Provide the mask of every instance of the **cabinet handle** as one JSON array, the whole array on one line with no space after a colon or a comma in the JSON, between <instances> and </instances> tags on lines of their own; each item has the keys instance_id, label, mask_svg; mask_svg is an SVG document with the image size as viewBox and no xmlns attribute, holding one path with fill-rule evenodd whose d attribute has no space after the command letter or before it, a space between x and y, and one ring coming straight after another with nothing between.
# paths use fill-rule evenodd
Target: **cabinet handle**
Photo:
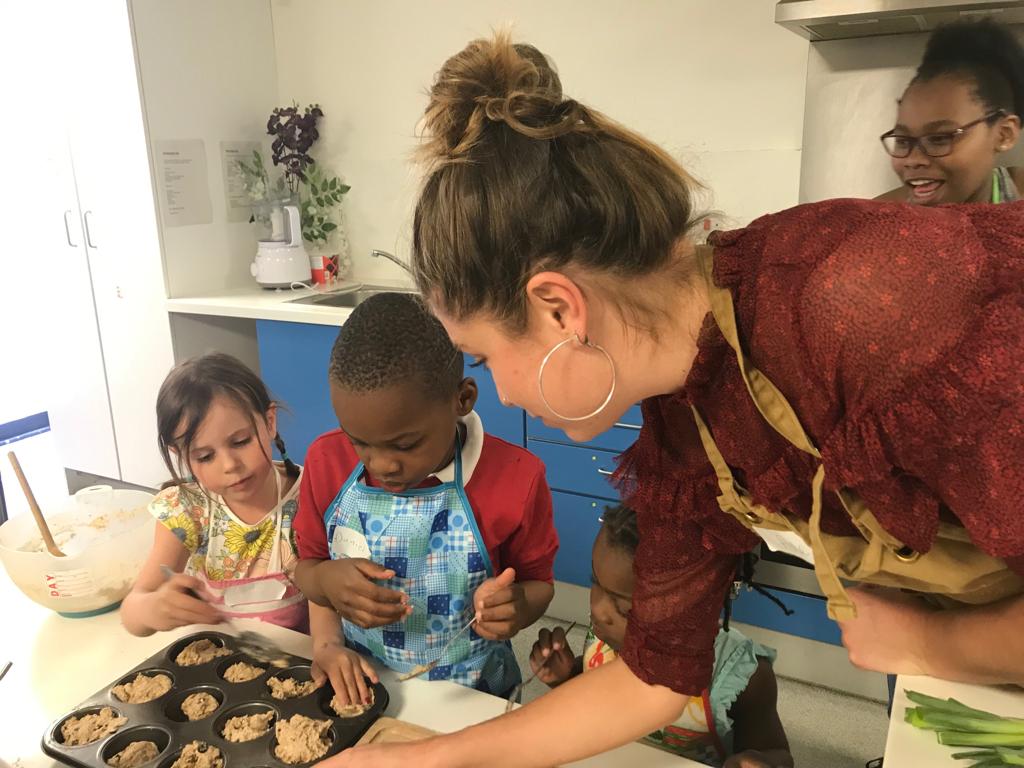
<instances>
[{"instance_id":1,"label":"cabinet handle","mask_svg":"<svg viewBox=\"0 0 1024 768\"><path fill-rule=\"evenodd\" d=\"M91 211L86 211L84 214L85 232L87 246L96 250L95 244L92 241L91 235L90 220Z\"/></svg>"},{"instance_id":2,"label":"cabinet handle","mask_svg":"<svg viewBox=\"0 0 1024 768\"><path fill-rule=\"evenodd\" d=\"M74 248L79 247L74 243L72 242L69 221L68 216L74 212L70 209L66 209L63 216L66 234L66 239L69 247Z\"/></svg>"},{"instance_id":3,"label":"cabinet handle","mask_svg":"<svg viewBox=\"0 0 1024 768\"><path fill-rule=\"evenodd\" d=\"M605 476L611 476L613 475L613 471L600 468L597 469L598 474Z\"/></svg>"},{"instance_id":4,"label":"cabinet handle","mask_svg":"<svg viewBox=\"0 0 1024 768\"><path fill-rule=\"evenodd\" d=\"M638 425L631 424L623 422L616 422L613 427L639 431L642 429L642 426Z\"/></svg>"}]
</instances>

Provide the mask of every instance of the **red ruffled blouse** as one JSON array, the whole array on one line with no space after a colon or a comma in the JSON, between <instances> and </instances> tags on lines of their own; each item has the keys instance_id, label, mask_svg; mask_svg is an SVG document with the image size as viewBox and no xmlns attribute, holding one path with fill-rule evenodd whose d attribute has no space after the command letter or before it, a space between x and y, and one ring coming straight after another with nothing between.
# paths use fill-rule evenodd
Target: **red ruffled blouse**
<instances>
[{"instance_id":1,"label":"red ruffled blouse","mask_svg":"<svg viewBox=\"0 0 1024 768\"><path fill-rule=\"evenodd\" d=\"M960 520L977 546L1024 575L1024 202L930 207L857 200L831 200L765 216L741 230L715 234L714 277L733 294L741 340L750 358L786 396L824 458L827 490L849 487L864 499L885 529L917 551L930 549L941 513ZM759 415L743 383L734 354L708 315L698 340L698 354L681 392L643 401L644 426L635 445L623 455L617 475L625 500L638 511L641 539L635 562L636 581L623 658L641 680L696 695L709 684L719 615L739 554L754 548L758 539L718 508L715 476L698 437L690 409L693 402L710 425L722 454L757 503L808 519L815 460L781 438ZM833 495L826 495L822 529L832 534L856 534Z\"/></svg>"}]
</instances>

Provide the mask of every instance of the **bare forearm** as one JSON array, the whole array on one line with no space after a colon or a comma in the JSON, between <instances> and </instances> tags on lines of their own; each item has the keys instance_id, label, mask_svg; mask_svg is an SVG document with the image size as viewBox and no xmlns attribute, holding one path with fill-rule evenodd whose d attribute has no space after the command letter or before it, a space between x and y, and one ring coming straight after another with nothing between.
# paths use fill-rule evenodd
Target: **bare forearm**
<instances>
[{"instance_id":1,"label":"bare forearm","mask_svg":"<svg viewBox=\"0 0 1024 768\"><path fill-rule=\"evenodd\" d=\"M967 683L1024 685L1024 596L1017 596L991 605L933 612L924 623L920 643L920 655L926 675Z\"/></svg>"},{"instance_id":2,"label":"bare forearm","mask_svg":"<svg viewBox=\"0 0 1024 768\"><path fill-rule=\"evenodd\" d=\"M489 768L542 768L553 765L563 765L626 744L678 718L687 698L661 686L649 686L634 676L625 663L607 665L572 680L516 711L457 733L437 738L425 743L425 765L453 768L479 765L483 755ZM620 706L623 701L631 702L629 707ZM524 744L530 744L529 751L522 748Z\"/></svg>"},{"instance_id":3,"label":"bare forearm","mask_svg":"<svg viewBox=\"0 0 1024 768\"><path fill-rule=\"evenodd\" d=\"M152 611L152 592L143 590L137 586L124 598L120 610L120 616L122 624L130 634L141 637L152 635L156 631L152 625L149 617Z\"/></svg>"},{"instance_id":4,"label":"bare forearm","mask_svg":"<svg viewBox=\"0 0 1024 768\"><path fill-rule=\"evenodd\" d=\"M337 613L332 609L310 602L309 606L310 616L310 632L314 648L320 645L328 643L343 643L343 635L341 627L341 620Z\"/></svg>"},{"instance_id":5,"label":"bare forearm","mask_svg":"<svg viewBox=\"0 0 1024 768\"><path fill-rule=\"evenodd\" d=\"M294 577L295 583L310 602L312 608L313 604L323 607L330 608L330 603L321 585L317 567L322 563L327 561L312 559L303 559L297 564ZM311 627L312 625L312 609L311 611Z\"/></svg>"},{"instance_id":6,"label":"bare forearm","mask_svg":"<svg viewBox=\"0 0 1024 768\"><path fill-rule=\"evenodd\" d=\"M552 584L542 581L526 581L521 583L525 593L528 609L524 617L523 628L532 625L544 615L553 597L554 591Z\"/></svg>"}]
</instances>

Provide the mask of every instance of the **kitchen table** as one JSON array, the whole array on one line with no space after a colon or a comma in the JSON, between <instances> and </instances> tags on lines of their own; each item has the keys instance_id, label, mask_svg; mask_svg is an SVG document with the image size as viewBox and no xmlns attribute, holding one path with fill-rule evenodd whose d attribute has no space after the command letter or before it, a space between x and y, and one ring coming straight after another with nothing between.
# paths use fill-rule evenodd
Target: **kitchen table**
<instances>
[{"instance_id":1,"label":"kitchen table","mask_svg":"<svg viewBox=\"0 0 1024 768\"><path fill-rule=\"evenodd\" d=\"M884 760L884 768L940 768L944 766L964 766L965 762L953 760L950 755L958 751L970 751L971 747L949 747L938 744L934 732L915 728L904 721L904 714L908 706L914 706L906 696L907 689L940 698L954 698L968 706L989 711L1001 716L1024 718L1024 690L1015 686L987 686L950 682L929 677L900 675L897 680Z\"/></svg>"},{"instance_id":2,"label":"kitchen table","mask_svg":"<svg viewBox=\"0 0 1024 768\"><path fill-rule=\"evenodd\" d=\"M60 764L43 754L39 739L52 721L178 637L210 627L189 627L144 638L129 635L120 624L118 611L83 619L66 619L26 599L0 570L0 670L8 660L14 663L0 683L0 767L5 760L14 768L59 768ZM380 674L392 697L385 714L440 732L451 732L503 713L505 700L448 682L429 682L416 679L399 684L387 669ZM576 764L584 766L666 768L684 768L700 764L639 744L632 744ZM260 631L290 653L308 658L311 654L310 636L252 620L239 620L238 626Z\"/></svg>"}]
</instances>

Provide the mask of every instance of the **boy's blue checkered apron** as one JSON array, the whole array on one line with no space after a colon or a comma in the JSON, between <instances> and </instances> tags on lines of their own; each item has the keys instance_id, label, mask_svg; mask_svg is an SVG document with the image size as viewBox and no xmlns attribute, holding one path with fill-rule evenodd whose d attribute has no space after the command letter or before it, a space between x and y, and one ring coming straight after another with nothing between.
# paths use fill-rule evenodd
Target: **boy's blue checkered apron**
<instances>
[{"instance_id":1,"label":"boy's blue checkered apron","mask_svg":"<svg viewBox=\"0 0 1024 768\"><path fill-rule=\"evenodd\" d=\"M383 586L408 594L413 611L403 622L366 630L348 621L343 622L346 643L357 651L374 657L401 674L433 661L448 639L474 617L473 596L477 587L494 574L492 565L463 487L461 445L456 442L454 482L410 490L394 495L384 489L369 487L362 480L364 465L358 464L324 515L331 559L346 557L337 542L354 534L365 537L369 551L368 558L395 572L395 578L382 582ZM521 681L519 669L509 643L483 640L472 628L447 650L442 661L428 673L431 680L446 679L493 694L504 694Z\"/></svg>"}]
</instances>

